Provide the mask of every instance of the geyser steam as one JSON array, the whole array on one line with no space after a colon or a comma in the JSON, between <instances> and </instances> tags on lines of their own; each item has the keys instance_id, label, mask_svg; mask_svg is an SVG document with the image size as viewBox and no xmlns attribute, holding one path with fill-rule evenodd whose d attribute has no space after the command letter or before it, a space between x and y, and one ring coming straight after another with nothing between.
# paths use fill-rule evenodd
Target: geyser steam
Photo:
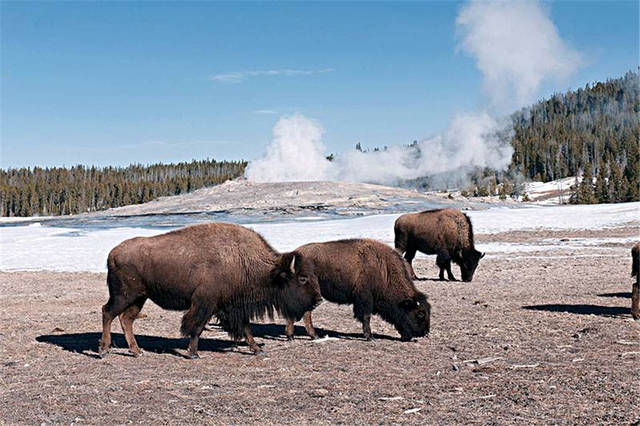
<instances>
[{"instance_id":1,"label":"geyser steam","mask_svg":"<svg viewBox=\"0 0 640 426\"><path fill-rule=\"evenodd\" d=\"M568 46L560 37L547 12L537 0L529 1L487 1L475 0L467 3L460 11L456 19L456 29L461 39L459 48L476 59L477 66L483 74L483 87L492 107L502 112L510 112L514 109L535 101L541 84L544 80L564 80L576 71L582 61L579 54Z\"/></svg>"},{"instance_id":2,"label":"geyser steam","mask_svg":"<svg viewBox=\"0 0 640 426\"><path fill-rule=\"evenodd\" d=\"M456 27L460 39L459 48L476 59L477 66L482 73L484 90L488 104L497 115L484 111L454 115L445 133L410 146L393 146L384 151L366 152L351 150L337 154L334 161L327 161L320 124L299 114L280 118L273 129L273 139L264 157L250 163L245 176L252 181L288 181L335 180L393 184L400 180L437 175L445 183L449 180L458 181L475 167L503 170L510 164L512 152L508 119L496 120L496 115L501 116L534 100L542 82L565 78L575 71L581 61L578 54L564 43L547 13L538 1L488 1L472 0L462 7L456 19Z\"/></svg>"},{"instance_id":3,"label":"geyser steam","mask_svg":"<svg viewBox=\"0 0 640 426\"><path fill-rule=\"evenodd\" d=\"M276 181L306 181L329 180L334 179L331 175L332 165L325 157L325 147L321 140L323 131L320 124L297 113L296 115L281 117L274 126L272 143L268 146L266 154L263 158L250 162L244 175L250 180L263 182Z\"/></svg>"}]
</instances>

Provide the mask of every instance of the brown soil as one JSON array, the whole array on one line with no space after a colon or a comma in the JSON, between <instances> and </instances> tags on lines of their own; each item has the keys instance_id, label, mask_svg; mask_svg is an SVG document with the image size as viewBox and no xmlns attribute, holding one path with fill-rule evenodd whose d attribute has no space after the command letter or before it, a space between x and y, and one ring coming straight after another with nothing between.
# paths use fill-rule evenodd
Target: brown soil
<instances>
[{"instance_id":1,"label":"brown soil","mask_svg":"<svg viewBox=\"0 0 640 426\"><path fill-rule=\"evenodd\" d=\"M640 324L630 320L630 254L623 247L589 251L589 257L558 257L541 252L483 258L473 283L418 281L417 286L429 295L433 308L431 336L409 343L400 342L393 328L377 318L371 323L377 338L372 342L362 341L360 328L347 307L324 303L314 313L315 325L327 338L312 343L298 327L299 339L287 343L281 320L253 325L257 341L264 345L265 355L253 356L243 344L235 348L221 330L205 331L200 347L201 360L184 359L186 341L178 336L180 313L164 311L151 303L144 307L148 316L135 322L139 345L147 352L140 358L130 357L118 325L114 325L116 350L103 360L95 354L100 330L100 306L108 299L104 274L74 273L1 273L0 282L0 423L172 423L507 423L560 423L564 424L631 423L640 421ZM416 274L425 277L437 277L433 258L416 261ZM524 236L514 232L510 240L501 233L499 241L517 241ZM565 234L546 232L539 238L561 238ZM620 235L603 231L599 237Z\"/></svg>"}]
</instances>

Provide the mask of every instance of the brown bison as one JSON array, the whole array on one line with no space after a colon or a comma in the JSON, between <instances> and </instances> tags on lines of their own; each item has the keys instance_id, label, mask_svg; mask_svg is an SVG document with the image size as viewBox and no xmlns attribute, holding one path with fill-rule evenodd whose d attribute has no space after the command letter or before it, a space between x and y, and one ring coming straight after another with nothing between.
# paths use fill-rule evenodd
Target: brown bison
<instances>
[{"instance_id":1,"label":"brown bison","mask_svg":"<svg viewBox=\"0 0 640 426\"><path fill-rule=\"evenodd\" d=\"M329 301L340 304L352 304L355 318L362 322L364 335L367 340L371 339L370 319L372 314L378 314L386 321L395 326L404 342L428 334L430 327L430 306L425 295L417 290L412 281L406 264L400 255L387 245L377 241L364 239L353 239L303 245L294 251L295 257L295 264L301 279L307 278L317 280L323 297ZM304 314L306 331L314 339L315 333L311 320L311 311ZM292 340L294 332L294 318L289 315L286 330L287 337Z\"/></svg>"},{"instance_id":2,"label":"brown bison","mask_svg":"<svg viewBox=\"0 0 640 426\"><path fill-rule=\"evenodd\" d=\"M474 248L474 242L472 225L468 216L460 211L448 208L444 209L430 210L418 213L404 214L397 219L394 226L395 238L395 247L407 260L413 279L417 279L411 264L417 251L427 254L437 254L436 263L440 267L439 279L444 280L444 271L446 270L449 280L456 281L451 269L451 260L459 265L461 270L462 279L467 282L471 281L479 261L485 255Z\"/></svg>"},{"instance_id":3,"label":"brown bison","mask_svg":"<svg viewBox=\"0 0 640 426\"><path fill-rule=\"evenodd\" d=\"M294 268L295 258L293 254L279 254L256 232L237 225L221 223L212 223L187 227L154 237L129 239L114 248L109 255L107 280L110 300L103 306L103 331L99 346L100 356L107 354L111 344L111 322L118 315L130 350L136 356L142 354L133 334L133 323L148 298L167 310L186 310L181 326L182 335L190 337L188 352L190 358L197 358L198 339L209 319L215 314L224 328L236 341L244 336L253 353L261 351L251 335L250 320L268 315L272 318L274 310L286 317L301 318L304 312L314 308L321 300L315 280L298 280Z\"/></svg>"},{"instance_id":4,"label":"brown bison","mask_svg":"<svg viewBox=\"0 0 640 426\"><path fill-rule=\"evenodd\" d=\"M632 316L635 320L640 321L640 243L636 243L631 250L632 254L632 277L636 278L632 286L632 305L631 310Z\"/></svg>"}]
</instances>

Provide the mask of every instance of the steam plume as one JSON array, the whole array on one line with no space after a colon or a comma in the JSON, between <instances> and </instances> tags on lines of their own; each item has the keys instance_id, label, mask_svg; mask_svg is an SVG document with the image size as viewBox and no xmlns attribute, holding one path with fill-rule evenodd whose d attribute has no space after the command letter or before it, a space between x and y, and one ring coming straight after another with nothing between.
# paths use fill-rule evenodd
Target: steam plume
<instances>
[{"instance_id":1,"label":"steam plume","mask_svg":"<svg viewBox=\"0 0 640 426\"><path fill-rule=\"evenodd\" d=\"M574 73L582 61L580 55L562 40L548 14L539 1L488 1L472 0L461 9L456 20L456 28L461 39L459 48L476 59L477 66L484 75L483 87L492 107L507 112L534 101L542 82L546 80L564 80Z\"/></svg>"},{"instance_id":2,"label":"steam plume","mask_svg":"<svg viewBox=\"0 0 640 426\"><path fill-rule=\"evenodd\" d=\"M467 173L475 167L503 170L510 164L513 150L510 144L509 119L496 120L496 113L501 116L534 100L543 82L567 78L576 70L581 61L580 56L561 39L547 12L538 1L489 1L471 0L462 7L456 20L456 27L459 37L459 49L472 56L483 75L483 85L487 103L495 113L484 111L454 115L445 133L409 146L393 146L384 151L366 152L351 150L338 154L333 162L326 160L321 128L318 123L301 115L283 117L275 124L273 142L269 145L265 157L250 163L246 173L248 179L257 181L336 180L392 184L401 180L429 176L438 176L444 186L452 182L462 182Z\"/></svg>"}]
</instances>

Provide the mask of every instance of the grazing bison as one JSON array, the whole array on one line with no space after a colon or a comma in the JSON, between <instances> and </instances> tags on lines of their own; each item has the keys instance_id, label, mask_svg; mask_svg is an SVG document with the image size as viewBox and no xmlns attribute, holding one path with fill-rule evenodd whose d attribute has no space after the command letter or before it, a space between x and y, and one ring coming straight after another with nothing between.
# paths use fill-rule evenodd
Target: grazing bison
<instances>
[{"instance_id":1,"label":"grazing bison","mask_svg":"<svg viewBox=\"0 0 640 426\"><path fill-rule=\"evenodd\" d=\"M329 301L341 304L353 304L354 317L362 323L364 336L367 340L371 340L370 316L377 313L386 321L395 326L404 342L428 334L430 327L430 306L425 295L418 291L413 284L406 264L400 255L390 247L380 242L364 239L353 239L303 245L294 251L296 267L301 278L317 280L323 297ZM310 310L304 314L306 330L311 337L315 337ZM286 330L287 337L292 340L294 332L294 318L289 315Z\"/></svg>"},{"instance_id":2,"label":"grazing bison","mask_svg":"<svg viewBox=\"0 0 640 426\"><path fill-rule=\"evenodd\" d=\"M168 310L186 310L181 326L182 335L190 337L188 352L190 358L197 358L198 339L209 319L216 314L223 328L237 341L244 336L253 353L261 351L251 335L250 320L268 315L272 317L274 310L287 317L301 318L303 314L321 302L317 281L309 280L298 282L293 266L295 259L293 254L279 254L256 232L240 226L221 222L191 226L153 237L126 240L111 251L108 257L108 276L109 300L103 307L103 331L99 346L100 356L107 354L111 344L111 322L118 315L130 350L136 356L142 354L133 334L132 325L147 299Z\"/></svg>"},{"instance_id":3,"label":"grazing bison","mask_svg":"<svg viewBox=\"0 0 640 426\"><path fill-rule=\"evenodd\" d=\"M455 209L439 209L403 215L396 220L394 227L395 235L395 248L403 254L409 265L412 278L416 279L411 263L417 251L427 254L437 254L436 263L440 267L439 279L444 281L444 271L446 270L449 280L456 281L451 269L451 260L460 266L462 279L467 282L471 281L479 261L485 255L474 248L473 230L471 222L467 215Z\"/></svg>"},{"instance_id":4,"label":"grazing bison","mask_svg":"<svg viewBox=\"0 0 640 426\"><path fill-rule=\"evenodd\" d=\"M636 243L631 250L632 254L632 277L636 278L632 286L632 304L631 311L632 315L635 320L640 321L640 243Z\"/></svg>"}]
</instances>

